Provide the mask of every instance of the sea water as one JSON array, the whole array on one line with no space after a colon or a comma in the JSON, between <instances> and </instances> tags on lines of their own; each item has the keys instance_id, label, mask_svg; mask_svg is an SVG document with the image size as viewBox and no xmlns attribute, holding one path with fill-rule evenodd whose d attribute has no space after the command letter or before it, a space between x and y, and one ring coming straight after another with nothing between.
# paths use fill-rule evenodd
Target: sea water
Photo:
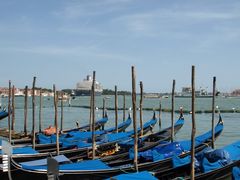
<instances>
[{"instance_id":1,"label":"sea water","mask_svg":"<svg viewBox=\"0 0 240 180\"><path fill-rule=\"evenodd\" d=\"M63 101L63 129L67 129L76 127L76 121L81 125L89 124L89 108L83 108L83 106L89 106L89 96L80 96L82 97L71 98L71 101ZM216 141L216 147L220 147L235 141L235 140L239 140L240 134L240 129L239 125L240 121L240 113L221 113L224 124L224 129L222 134ZM42 104L42 130L54 124L55 113L53 99L52 97L43 97ZM196 123L196 136L211 129L212 123L212 113L197 113L195 117ZM24 97L15 97L15 131L19 132L24 130ZM221 110L232 110L230 109L240 110L240 98L232 98L216 97L216 105ZM151 110L143 111L143 122L150 120L152 118L154 110L159 108L160 99L149 99L145 98L143 102L143 108L153 109ZM176 140L191 139L192 115L187 113L188 114L184 114L185 119L185 123L182 129L176 134L175 138ZM103 97L106 101L106 108L109 109L114 108L114 96L96 96L96 110L95 119L97 120L102 117L102 110L100 109L103 105ZM211 110L212 102L212 98L197 98L195 104L197 110L205 111L206 110ZM175 111L181 107L186 110L191 110L191 98L175 98ZM27 128L29 132L31 132L32 124L32 100L29 96L28 101ZM171 125L171 113L165 112L161 112L162 129ZM109 120L105 126L106 128L115 126L115 110L107 110L108 114ZM39 97L36 97L35 108L35 121L36 126L35 128L38 132L39 126ZM162 109L171 109L171 98L161 99ZM131 96L126 96L126 108L131 109L132 105L131 100ZM0 128L7 128L7 118L0 121ZM118 115L119 123L123 122L123 110L118 110ZM123 108L123 96L118 96L118 107ZM59 100L58 109L58 123L60 126L61 112L60 102ZM8 98L2 98L1 102L2 106L7 106ZM159 127L158 123L154 126L154 131L158 131ZM180 114L174 113L174 119L177 120ZM215 124L218 120L218 115L216 112L215 117ZM139 109L137 112L137 120L139 125ZM137 97L137 107L139 107L139 97ZM127 130L133 129L132 123ZM126 113L126 119L130 111L127 110ZM159 118L158 112L156 112L157 118Z\"/></svg>"}]
</instances>

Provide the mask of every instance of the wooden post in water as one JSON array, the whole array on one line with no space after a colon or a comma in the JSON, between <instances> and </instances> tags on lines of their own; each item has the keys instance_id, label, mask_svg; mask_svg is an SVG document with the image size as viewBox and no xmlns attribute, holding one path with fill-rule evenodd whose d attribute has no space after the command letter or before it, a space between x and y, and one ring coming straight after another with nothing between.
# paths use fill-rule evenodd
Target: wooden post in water
<instances>
[{"instance_id":1,"label":"wooden post in water","mask_svg":"<svg viewBox=\"0 0 240 180\"><path fill-rule=\"evenodd\" d=\"M54 121L55 120L56 136L56 143L57 155L59 155L59 140L58 125L58 109L57 111L58 103L58 92L56 90L55 84L53 85L54 99L54 105L55 113L55 117Z\"/></svg>"},{"instance_id":2,"label":"wooden post in water","mask_svg":"<svg viewBox=\"0 0 240 180\"><path fill-rule=\"evenodd\" d=\"M32 146L34 150L35 148L35 137L36 139L35 134L35 87L36 77L33 78L32 93Z\"/></svg>"},{"instance_id":3,"label":"wooden post in water","mask_svg":"<svg viewBox=\"0 0 240 180\"><path fill-rule=\"evenodd\" d=\"M215 135L213 134L215 134L214 129L215 131L214 127L215 121L214 123L215 111L215 102L216 88L216 78L214 75L213 80L213 87L212 102L212 146L213 150L215 147L214 143L215 139Z\"/></svg>"},{"instance_id":4,"label":"wooden post in water","mask_svg":"<svg viewBox=\"0 0 240 180\"><path fill-rule=\"evenodd\" d=\"M40 91L39 102L39 132L43 131L41 130L42 128L41 129L42 125L42 90L40 87Z\"/></svg>"},{"instance_id":5,"label":"wooden post in water","mask_svg":"<svg viewBox=\"0 0 240 180\"><path fill-rule=\"evenodd\" d=\"M105 103L106 100L104 96L103 101L103 105L102 114L102 118L106 117L105 116L105 105L106 101Z\"/></svg>"},{"instance_id":6,"label":"wooden post in water","mask_svg":"<svg viewBox=\"0 0 240 180\"><path fill-rule=\"evenodd\" d=\"M161 124L162 126L161 119L161 115L162 107L161 103L161 99L160 97L159 106L159 131L161 128Z\"/></svg>"},{"instance_id":7,"label":"wooden post in water","mask_svg":"<svg viewBox=\"0 0 240 180\"><path fill-rule=\"evenodd\" d=\"M11 129L11 110L12 112L11 103L11 93L12 95L11 90L11 80L9 80L9 87L8 102L8 114L9 112L8 117L8 124L9 138L9 142L11 145L11 141L12 137L10 136L12 136Z\"/></svg>"},{"instance_id":8,"label":"wooden post in water","mask_svg":"<svg viewBox=\"0 0 240 180\"><path fill-rule=\"evenodd\" d=\"M94 131L92 129L92 110L93 106L92 103L93 95L92 90L91 88L90 97L90 105L89 118L89 127L90 131Z\"/></svg>"},{"instance_id":9,"label":"wooden post in water","mask_svg":"<svg viewBox=\"0 0 240 180\"><path fill-rule=\"evenodd\" d=\"M173 80L172 91L172 104L171 119L171 142L173 142L174 138L174 104L175 90L175 80Z\"/></svg>"},{"instance_id":10,"label":"wooden post in water","mask_svg":"<svg viewBox=\"0 0 240 180\"><path fill-rule=\"evenodd\" d=\"M142 119L143 114L142 110L143 106L143 84L141 80L140 82L140 125L141 131L140 135L143 136L143 117Z\"/></svg>"},{"instance_id":11,"label":"wooden post in water","mask_svg":"<svg viewBox=\"0 0 240 180\"><path fill-rule=\"evenodd\" d=\"M137 127L137 122L135 121L137 121L136 117L137 119L136 112L136 78L134 66L132 66L132 101L133 115L133 119L134 135L134 162L135 170L138 171L138 144Z\"/></svg>"},{"instance_id":12,"label":"wooden post in water","mask_svg":"<svg viewBox=\"0 0 240 180\"><path fill-rule=\"evenodd\" d=\"M92 159L95 159L95 148L96 144L95 139L95 78L96 80L95 76L96 72L94 70L93 72L93 76L92 91Z\"/></svg>"},{"instance_id":13,"label":"wooden post in water","mask_svg":"<svg viewBox=\"0 0 240 180\"><path fill-rule=\"evenodd\" d=\"M24 133L26 137L27 135L27 121L28 107L28 86L25 86L25 90L24 105Z\"/></svg>"},{"instance_id":14,"label":"wooden post in water","mask_svg":"<svg viewBox=\"0 0 240 180\"><path fill-rule=\"evenodd\" d=\"M118 98L117 87L115 84L115 125L116 133L118 133Z\"/></svg>"},{"instance_id":15,"label":"wooden post in water","mask_svg":"<svg viewBox=\"0 0 240 180\"><path fill-rule=\"evenodd\" d=\"M61 121L60 130L62 133L63 127L63 117L64 119L63 115L64 117L63 112L63 92L61 92Z\"/></svg>"},{"instance_id":16,"label":"wooden post in water","mask_svg":"<svg viewBox=\"0 0 240 180\"><path fill-rule=\"evenodd\" d=\"M13 84L12 91L12 119L11 130L14 131L15 121L15 87Z\"/></svg>"},{"instance_id":17,"label":"wooden post in water","mask_svg":"<svg viewBox=\"0 0 240 180\"><path fill-rule=\"evenodd\" d=\"M125 93L123 96L123 123L125 121L126 115L126 102Z\"/></svg>"},{"instance_id":18,"label":"wooden post in water","mask_svg":"<svg viewBox=\"0 0 240 180\"><path fill-rule=\"evenodd\" d=\"M191 144L191 177L190 175L191 179L192 180L196 179L195 178L195 171L194 167L195 168L194 164L195 148L194 149L195 145L195 135L196 131L195 118L195 66L192 66L192 78L191 82L192 86L192 127Z\"/></svg>"}]
</instances>

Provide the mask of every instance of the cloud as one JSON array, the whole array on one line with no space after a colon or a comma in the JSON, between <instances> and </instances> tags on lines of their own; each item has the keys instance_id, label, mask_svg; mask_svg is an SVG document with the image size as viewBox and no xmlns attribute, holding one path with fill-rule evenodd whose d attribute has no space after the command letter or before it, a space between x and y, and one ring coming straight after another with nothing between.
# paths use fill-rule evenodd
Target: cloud
<instances>
[{"instance_id":1,"label":"cloud","mask_svg":"<svg viewBox=\"0 0 240 180\"><path fill-rule=\"evenodd\" d=\"M126 8L128 4L135 1L136 0L113 0L115 1L109 0L103 0L99 1L69 1L64 4L63 9L56 11L53 12L54 15L58 17L70 19L90 17L95 16L95 17L98 16L107 14L120 11Z\"/></svg>"},{"instance_id":2,"label":"cloud","mask_svg":"<svg viewBox=\"0 0 240 180\"><path fill-rule=\"evenodd\" d=\"M131 31L142 32L150 30L159 29L156 27L161 27L161 25L167 25L168 27L172 27L181 25L181 23L188 24L205 23L208 21L213 21L220 20L224 21L229 20L236 20L240 18L240 14L238 13L224 12L216 12L194 11L187 11L189 12L179 10L174 12L171 10L164 10L161 9L157 10L148 12L132 14L125 15L112 20L113 21L117 21L122 24L126 24L127 28Z\"/></svg>"},{"instance_id":3,"label":"cloud","mask_svg":"<svg viewBox=\"0 0 240 180\"><path fill-rule=\"evenodd\" d=\"M120 54L116 52L112 52L106 51L105 52L97 47L90 46L84 47L80 46L74 47L70 47L50 46L36 46L34 47L18 47L0 48L0 51L6 52L17 53L21 53L41 55L45 55L49 56L53 55L55 60L59 57L65 57L65 56L69 58L72 57L92 59L92 61L110 62L114 62L118 61L124 63L136 63L138 60L134 57L127 55Z\"/></svg>"}]
</instances>

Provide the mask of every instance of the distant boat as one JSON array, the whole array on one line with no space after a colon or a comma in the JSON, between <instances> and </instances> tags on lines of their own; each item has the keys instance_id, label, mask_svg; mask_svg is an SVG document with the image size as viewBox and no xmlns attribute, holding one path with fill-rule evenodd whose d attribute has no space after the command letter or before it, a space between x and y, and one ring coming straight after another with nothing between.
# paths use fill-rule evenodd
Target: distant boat
<instances>
[{"instance_id":1,"label":"distant boat","mask_svg":"<svg viewBox=\"0 0 240 180\"><path fill-rule=\"evenodd\" d=\"M74 96L89 96L91 93L91 89L93 81L92 77L89 75L87 75L86 80L85 78L82 82L78 82L76 86L76 88L71 95ZM101 95L103 91L103 89L100 83L96 81L95 86L95 95Z\"/></svg>"},{"instance_id":2,"label":"distant boat","mask_svg":"<svg viewBox=\"0 0 240 180\"><path fill-rule=\"evenodd\" d=\"M58 100L63 100L64 101L69 100L70 96L66 94L62 95L64 96L60 96L59 95Z\"/></svg>"},{"instance_id":3,"label":"distant boat","mask_svg":"<svg viewBox=\"0 0 240 180\"><path fill-rule=\"evenodd\" d=\"M146 94L145 93L144 98L159 98L162 97L158 94Z\"/></svg>"},{"instance_id":4,"label":"distant boat","mask_svg":"<svg viewBox=\"0 0 240 180\"><path fill-rule=\"evenodd\" d=\"M175 97L180 98L188 98L192 97L192 94L191 87L183 87L182 90L182 92L175 95ZM195 93L195 97L198 98L212 98L212 94L210 94L204 89L200 88L200 90L196 90Z\"/></svg>"}]
</instances>

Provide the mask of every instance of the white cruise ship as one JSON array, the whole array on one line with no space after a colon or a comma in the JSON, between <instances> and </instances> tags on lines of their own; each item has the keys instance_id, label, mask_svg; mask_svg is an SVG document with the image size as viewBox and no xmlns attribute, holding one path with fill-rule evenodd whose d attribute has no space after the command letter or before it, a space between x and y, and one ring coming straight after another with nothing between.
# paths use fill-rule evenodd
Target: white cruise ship
<instances>
[{"instance_id":1,"label":"white cruise ship","mask_svg":"<svg viewBox=\"0 0 240 180\"><path fill-rule=\"evenodd\" d=\"M77 83L76 88L74 91L74 95L77 96L89 96L91 92L91 89L93 80L91 76L89 75L87 75L86 79L85 79L82 81ZM100 83L96 81L95 84L95 95L101 95L103 91L103 89Z\"/></svg>"}]
</instances>

